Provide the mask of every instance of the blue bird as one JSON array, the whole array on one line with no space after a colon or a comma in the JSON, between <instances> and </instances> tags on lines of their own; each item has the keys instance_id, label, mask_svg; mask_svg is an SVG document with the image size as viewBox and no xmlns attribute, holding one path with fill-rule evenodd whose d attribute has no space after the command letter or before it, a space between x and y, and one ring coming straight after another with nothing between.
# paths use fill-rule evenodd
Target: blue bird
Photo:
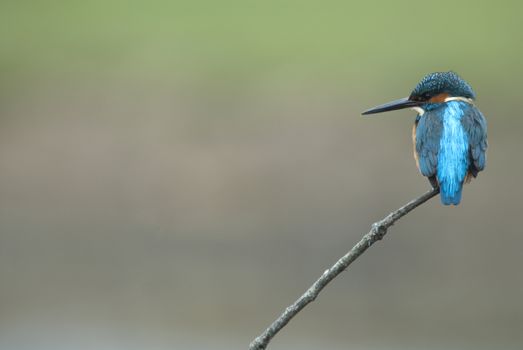
<instances>
[{"instance_id":1,"label":"blue bird","mask_svg":"<svg viewBox=\"0 0 523 350\"><path fill-rule=\"evenodd\" d=\"M470 85L454 72L437 72L426 75L418 84L411 93L409 97L393 101L370 109L361 114L365 115L407 108L411 108L417 112L412 134L414 149L414 155L419 171L428 178L434 189L439 187L442 205L457 205L461 202L463 184L469 181L485 168L486 162L487 138L487 121L474 103L475 94Z\"/></svg>"}]
</instances>

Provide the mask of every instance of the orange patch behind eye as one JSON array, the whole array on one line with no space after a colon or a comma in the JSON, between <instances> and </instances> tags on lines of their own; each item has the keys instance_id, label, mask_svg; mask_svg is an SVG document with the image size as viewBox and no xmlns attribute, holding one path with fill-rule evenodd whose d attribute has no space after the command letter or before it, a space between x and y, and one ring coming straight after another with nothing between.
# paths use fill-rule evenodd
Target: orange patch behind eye
<instances>
[{"instance_id":1,"label":"orange patch behind eye","mask_svg":"<svg viewBox=\"0 0 523 350\"><path fill-rule=\"evenodd\" d=\"M445 102L445 99L450 96L449 95L448 93L442 93L432 97L429 101L431 103L441 103Z\"/></svg>"}]
</instances>

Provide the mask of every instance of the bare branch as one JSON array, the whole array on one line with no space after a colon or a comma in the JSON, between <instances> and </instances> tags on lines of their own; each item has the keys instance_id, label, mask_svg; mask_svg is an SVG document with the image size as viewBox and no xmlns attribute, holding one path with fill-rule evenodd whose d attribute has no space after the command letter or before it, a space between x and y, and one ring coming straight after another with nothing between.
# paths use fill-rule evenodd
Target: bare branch
<instances>
[{"instance_id":1,"label":"bare branch","mask_svg":"<svg viewBox=\"0 0 523 350\"><path fill-rule=\"evenodd\" d=\"M306 306L310 303L315 300L323 288L342 272L355 260L373 244L384 237L390 227L398 220L439 193L439 189L436 188L411 201L390 214L383 219L373 224L371 230L346 254L337 261L332 267L325 271L319 279L298 299L291 305L287 307L283 313L260 335L251 342L249 350L261 350L265 349L274 336L294 317Z\"/></svg>"}]
</instances>

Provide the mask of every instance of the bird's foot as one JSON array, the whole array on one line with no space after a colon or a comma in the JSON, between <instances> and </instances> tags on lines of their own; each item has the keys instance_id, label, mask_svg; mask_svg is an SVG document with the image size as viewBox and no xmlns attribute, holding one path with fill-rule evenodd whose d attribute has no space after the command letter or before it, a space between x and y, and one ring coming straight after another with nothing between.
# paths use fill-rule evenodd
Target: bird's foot
<instances>
[{"instance_id":1,"label":"bird's foot","mask_svg":"<svg viewBox=\"0 0 523 350\"><path fill-rule=\"evenodd\" d=\"M439 188L439 184L436 177L434 176L428 178L433 190L438 190Z\"/></svg>"}]
</instances>

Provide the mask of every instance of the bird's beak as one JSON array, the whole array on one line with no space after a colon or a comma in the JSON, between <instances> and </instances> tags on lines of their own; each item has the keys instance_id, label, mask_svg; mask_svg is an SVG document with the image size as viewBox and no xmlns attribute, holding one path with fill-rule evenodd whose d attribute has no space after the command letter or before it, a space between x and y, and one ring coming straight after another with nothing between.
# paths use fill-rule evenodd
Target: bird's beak
<instances>
[{"instance_id":1,"label":"bird's beak","mask_svg":"<svg viewBox=\"0 0 523 350\"><path fill-rule=\"evenodd\" d=\"M366 115L379 113L389 111L403 109L407 108L420 106L423 102L410 100L408 97L400 99L380 105L362 112L362 115Z\"/></svg>"}]
</instances>

